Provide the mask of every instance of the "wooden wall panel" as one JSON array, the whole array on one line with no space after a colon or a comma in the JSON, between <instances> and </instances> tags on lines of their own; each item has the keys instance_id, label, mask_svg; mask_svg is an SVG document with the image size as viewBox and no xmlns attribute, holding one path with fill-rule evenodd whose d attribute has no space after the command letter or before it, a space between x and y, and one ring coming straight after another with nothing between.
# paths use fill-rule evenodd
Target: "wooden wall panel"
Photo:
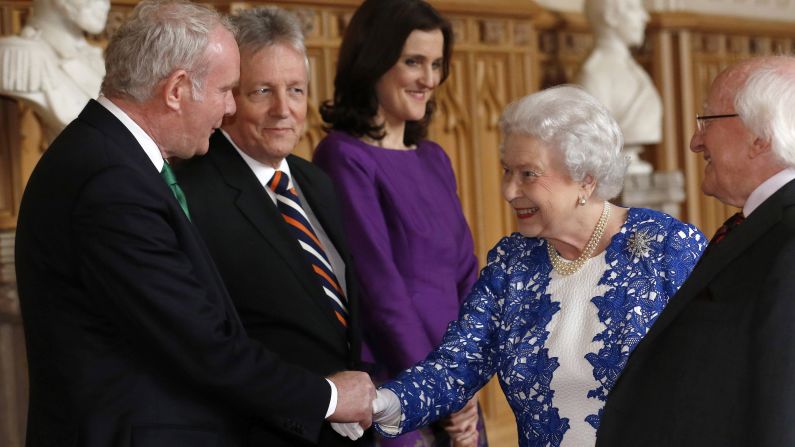
<instances>
[{"instance_id":1,"label":"wooden wall panel","mask_svg":"<svg viewBox=\"0 0 795 447\"><path fill-rule=\"evenodd\" d=\"M6 130L0 134L0 180L0 228L14 228L15 224L16 205L17 199L15 192L17 188L14 179L17 170L13 158L18 151L18 125L17 121L18 115L18 108L16 102L6 98L0 97L0 129Z\"/></svg>"}]
</instances>

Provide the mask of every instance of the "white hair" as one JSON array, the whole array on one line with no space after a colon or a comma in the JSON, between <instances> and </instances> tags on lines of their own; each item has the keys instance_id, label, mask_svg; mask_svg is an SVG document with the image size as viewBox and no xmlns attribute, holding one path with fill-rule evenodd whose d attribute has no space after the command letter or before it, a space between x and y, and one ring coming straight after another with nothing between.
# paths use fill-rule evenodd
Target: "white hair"
<instances>
[{"instance_id":1,"label":"white hair","mask_svg":"<svg viewBox=\"0 0 795 447\"><path fill-rule=\"evenodd\" d=\"M156 86L176 70L183 69L188 72L192 83L194 97L200 96L209 68L209 61L205 55L210 35L220 25L233 32L233 28L227 19L208 7L183 0L144 0L135 7L131 16L112 37L105 52L106 74L100 91L107 96L125 96L138 101L145 101L151 97Z\"/></svg>"},{"instance_id":2,"label":"white hair","mask_svg":"<svg viewBox=\"0 0 795 447\"><path fill-rule=\"evenodd\" d=\"M734 107L746 127L755 135L764 139L770 140L773 153L788 166L795 167L795 127L791 115L795 109L795 56L776 56L767 58L757 67L752 68L745 82L737 91L734 98Z\"/></svg>"},{"instance_id":3,"label":"white hair","mask_svg":"<svg viewBox=\"0 0 795 447\"><path fill-rule=\"evenodd\" d=\"M524 97L508 105L501 117L499 122L504 142L510 134L530 136L539 140L562 153L570 177L578 183L590 175L595 181L594 195L601 200L611 199L621 192L628 159L622 152L623 136L619 126L606 107L581 88L573 85L564 85L547 89Z\"/></svg>"},{"instance_id":4,"label":"white hair","mask_svg":"<svg viewBox=\"0 0 795 447\"><path fill-rule=\"evenodd\" d=\"M281 44L286 44L303 56L307 70L309 76L309 61L307 56L303 33L300 21L293 13L275 6L266 6L243 10L230 17L230 21L236 28L236 40L241 52L251 55L266 47Z\"/></svg>"}]
</instances>

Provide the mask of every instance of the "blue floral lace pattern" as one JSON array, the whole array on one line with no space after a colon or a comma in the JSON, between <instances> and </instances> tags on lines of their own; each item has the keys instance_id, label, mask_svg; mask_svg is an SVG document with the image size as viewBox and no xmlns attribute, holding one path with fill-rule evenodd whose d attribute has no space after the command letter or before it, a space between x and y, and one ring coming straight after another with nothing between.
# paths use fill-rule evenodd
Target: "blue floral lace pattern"
<instances>
[{"instance_id":1,"label":"blue floral lace pattern","mask_svg":"<svg viewBox=\"0 0 795 447\"><path fill-rule=\"evenodd\" d=\"M559 364L545 346L549 333L547 326L561 306L546 293L551 269L544 242L535 238L525 238L518 233L502 239L489 255L488 263L463 306L458 320L450 324L441 345L422 362L385 385L399 396L403 410L400 431L410 431L459 409L496 373L516 418L521 446L559 446L570 425L554 405L555 390L550 387L553 375ZM634 208L629 210L627 221L608 246L606 253L607 269L599 282L610 287L608 292L592 299L605 330L594 338L603 343L598 352L583 354L593 367L593 375L599 385L586 396L604 401L623 368L631 352L694 266L705 246L705 238L697 229L656 211ZM598 427L600 414L586 418L592 426Z\"/></svg>"},{"instance_id":2,"label":"blue floral lace pattern","mask_svg":"<svg viewBox=\"0 0 795 447\"><path fill-rule=\"evenodd\" d=\"M631 226L624 225L610 244L620 249L607 251L606 258L608 268L598 284L610 286L609 292L590 300L597 306L599 319L607 328L595 337L593 341L601 341L604 346L596 353L588 353L585 357L593 367L594 377L601 385L587 393L588 397L606 401L608 391L612 388L627 362L629 355L662 311L668 300L682 284L700 256L706 245L706 237L694 227L679 222L667 215L646 210L634 209L630 216ZM585 419L594 429L598 429L601 409L600 414L590 415Z\"/></svg>"}]
</instances>

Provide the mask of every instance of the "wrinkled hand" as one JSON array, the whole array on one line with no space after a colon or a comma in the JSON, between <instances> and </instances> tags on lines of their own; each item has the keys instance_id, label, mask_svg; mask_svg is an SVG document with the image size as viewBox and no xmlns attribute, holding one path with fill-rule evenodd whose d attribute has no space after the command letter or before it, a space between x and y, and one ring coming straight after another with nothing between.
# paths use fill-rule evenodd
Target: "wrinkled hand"
<instances>
[{"instance_id":1,"label":"wrinkled hand","mask_svg":"<svg viewBox=\"0 0 795 447\"><path fill-rule=\"evenodd\" d=\"M479 417L477 407L477 397L473 397L462 409L457 412L452 414L442 422L442 426L450 436L453 442L453 447L472 447L477 446L479 437L477 429L477 425Z\"/></svg>"},{"instance_id":2,"label":"wrinkled hand","mask_svg":"<svg viewBox=\"0 0 795 447\"><path fill-rule=\"evenodd\" d=\"M345 423L350 422L357 423L364 429L369 428L372 422L372 403L376 396L375 388L369 376L365 372L351 371L342 371L327 378L335 384L338 393L336 409L332 415L327 418L330 422L340 422Z\"/></svg>"}]
</instances>

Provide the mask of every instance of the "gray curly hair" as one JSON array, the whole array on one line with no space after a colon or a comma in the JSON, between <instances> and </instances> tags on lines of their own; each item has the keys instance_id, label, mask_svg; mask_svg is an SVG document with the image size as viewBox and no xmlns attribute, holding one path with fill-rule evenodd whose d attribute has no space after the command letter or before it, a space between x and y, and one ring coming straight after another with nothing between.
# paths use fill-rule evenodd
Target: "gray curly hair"
<instances>
[{"instance_id":1,"label":"gray curly hair","mask_svg":"<svg viewBox=\"0 0 795 447\"><path fill-rule=\"evenodd\" d=\"M583 181L588 174L595 180L594 196L602 200L610 200L621 192L628 162L627 157L622 153L623 135L616 121L602 104L580 87L572 85L562 85L528 95L508 105L500 118L499 124L504 140L511 134L530 136L539 140L562 153L570 177L575 181Z\"/></svg>"},{"instance_id":2,"label":"gray curly hair","mask_svg":"<svg viewBox=\"0 0 795 447\"><path fill-rule=\"evenodd\" d=\"M208 7L183 0L144 0L136 6L130 17L111 38L105 53L106 74L101 87L102 93L107 96L123 96L139 101L145 101L151 97L157 84L178 69L184 69L190 74L194 97L200 96L208 73L209 63L205 55L210 36L217 26L222 26L234 33L234 28L225 17Z\"/></svg>"}]
</instances>

